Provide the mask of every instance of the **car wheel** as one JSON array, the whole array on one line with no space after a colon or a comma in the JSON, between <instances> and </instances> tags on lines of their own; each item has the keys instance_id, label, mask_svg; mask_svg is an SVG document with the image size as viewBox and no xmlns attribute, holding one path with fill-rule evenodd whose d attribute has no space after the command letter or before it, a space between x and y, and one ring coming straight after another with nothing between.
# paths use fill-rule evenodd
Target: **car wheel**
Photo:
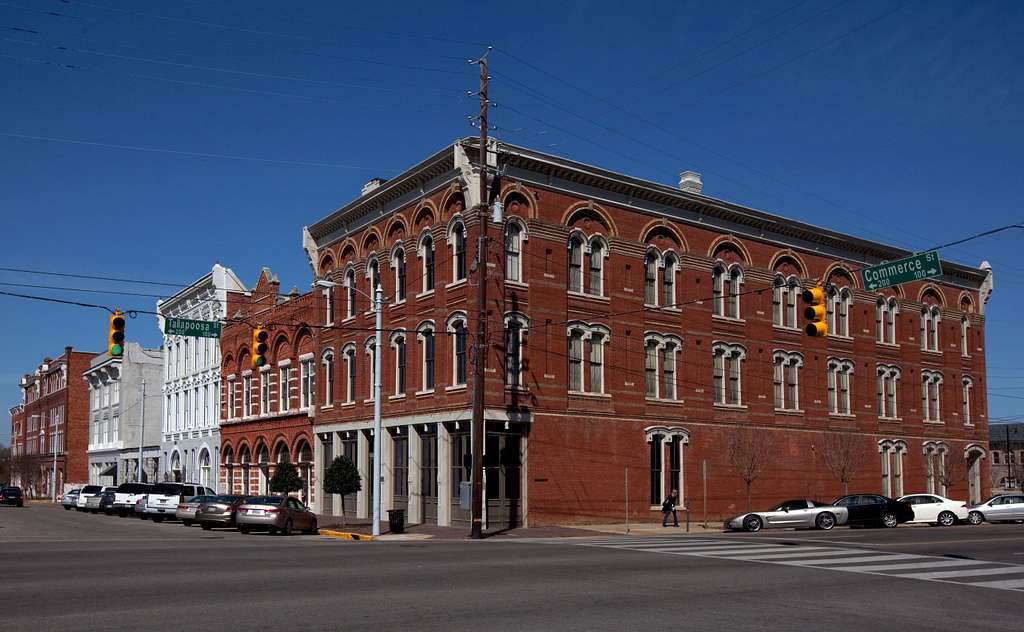
<instances>
[{"instance_id":1,"label":"car wheel","mask_svg":"<svg viewBox=\"0 0 1024 632\"><path fill-rule=\"evenodd\" d=\"M67 506L65 506L64 509L70 511L71 509L71 507Z\"/></svg>"},{"instance_id":2,"label":"car wheel","mask_svg":"<svg viewBox=\"0 0 1024 632\"><path fill-rule=\"evenodd\" d=\"M189 520L183 520L182 522L185 527L191 527L193 523L193 521Z\"/></svg>"},{"instance_id":3,"label":"car wheel","mask_svg":"<svg viewBox=\"0 0 1024 632\"><path fill-rule=\"evenodd\" d=\"M897 518L895 514L891 512L884 512L881 517L881 522L884 527L888 528L892 528L897 527L899 523Z\"/></svg>"},{"instance_id":4,"label":"car wheel","mask_svg":"<svg viewBox=\"0 0 1024 632\"><path fill-rule=\"evenodd\" d=\"M242 525L238 527L240 533L244 534L248 534L250 533L250 529L248 526Z\"/></svg>"},{"instance_id":5,"label":"car wheel","mask_svg":"<svg viewBox=\"0 0 1024 632\"><path fill-rule=\"evenodd\" d=\"M825 512L818 515L815 522L816 528L823 530L831 530L836 524L836 516L830 512Z\"/></svg>"},{"instance_id":6,"label":"car wheel","mask_svg":"<svg viewBox=\"0 0 1024 632\"><path fill-rule=\"evenodd\" d=\"M756 516L749 516L743 520L744 529L749 532L757 532L761 530L763 526L763 523L760 517Z\"/></svg>"},{"instance_id":7,"label":"car wheel","mask_svg":"<svg viewBox=\"0 0 1024 632\"><path fill-rule=\"evenodd\" d=\"M948 527L954 525L956 522L956 515L949 511L943 511L937 517L939 525Z\"/></svg>"},{"instance_id":8,"label":"car wheel","mask_svg":"<svg viewBox=\"0 0 1024 632\"><path fill-rule=\"evenodd\" d=\"M315 517L311 522L309 529L305 533L308 535L318 535L318 526Z\"/></svg>"},{"instance_id":9,"label":"car wheel","mask_svg":"<svg viewBox=\"0 0 1024 632\"><path fill-rule=\"evenodd\" d=\"M157 523L162 523L164 520L164 516L157 515L153 517L153 521Z\"/></svg>"},{"instance_id":10,"label":"car wheel","mask_svg":"<svg viewBox=\"0 0 1024 632\"><path fill-rule=\"evenodd\" d=\"M207 523L201 523L201 528L208 531L212 529L212 525L211 525Z\"/></svg>"},{"instance_id":11,"label":"car wheel","mask_svg":"<svg viewBox=\"0 0 1024 632\"><path fill-rule=\"evenodd\" d=\"M292 534L293 524L292 519L287 519L281 532L282 535L288 536Z\"/></svg>"},{"instance_id":12,"label":"car wheel","mask_svg":"<svg viewBox=\"0 0 1024 632\"><path fill-rule=\"evenodd\" d=\"M977 511L971 511L968 516L968 520L969 524L974 525L979 525L984 521L984 517L982 513Z\"/></svg>"}]
</instances>

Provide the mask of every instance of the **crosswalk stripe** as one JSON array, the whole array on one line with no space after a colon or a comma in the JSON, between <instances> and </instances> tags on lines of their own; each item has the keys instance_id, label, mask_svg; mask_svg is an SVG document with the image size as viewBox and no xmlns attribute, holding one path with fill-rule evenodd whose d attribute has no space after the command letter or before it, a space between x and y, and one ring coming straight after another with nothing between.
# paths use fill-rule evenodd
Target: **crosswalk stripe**
<instances>
[{"instance_id":1,"label":"crosswalk stripe","mask_svg":"<svg viewBox=\"0 0 1024 632\"><path fill-rule=\"evenodd\" d=\"M1009 589L1024 589L1024 579L1012 579L1010 580L984 581L982 582L964 582L965 585L985 587Z\"/></svg>"},{"instance_id":2,"label":"crosswalk stripe","mask_svg":"<svg viewBox=\"0 0 1024 632\"><path fill-rule=\"evenodd\" d=\"M785 561L789 559L817 557L841 555L844 556L865 555L877 553L873 551L848 550L831 548L814 551L808 549L792 550L781 553L767 554L769 553L761 554L737 556L730 556L730 559L737 559L751 561Z\"/></svg>"},{"instance_id":3,"label":"crosswalk stripe","mask_svg":"<svg viewBox=\"0 0 1024 632\"><path fill-rule=\"evenodd\" d=\"M901 574L895 576L902 577L908 577L918 579L931 579L954 578L1007 574L1024 574L1024 567L1018 566L1008 566L996 568L973 568L954 570L924 572Z\"/></svg>"},{"instance_id":4,"label":"crosswalk stripe","mask_svg":"<svg viewBox=\"0 0 1024 632\"><path fill-rule=\"evenodd\" d=\"M844 564L870 562L907 559L924 559L920 556L907 554L887 554L883 555L871 555L856 558L840 557L822 559L802 560L796 560L789 562L779 562L783 564L804 565L820 565L825 566L833 564ZM838 569L843 571L843 568ZM859 570L855 568L852 570Z\"/></svg>"},{"instance_id":5,"label":"crosswalk stripe","mask_svg":"<svg viewBox=\"0 0 1024 632\"><path fill-rule=\"evenodd\" d=\"M976 560L951 560L939 560L912 562L897 564L883 564L860 567L855 567L848 569L861 572L872 572L896 570L907 570L919 568L945 568L991 564L991 562L980 561ZM930 558L921 558L927 560Z\"/></svg>"},{"instance_id":6,"label":"crosswalk stripe","mask_svg":"<svg viewBox=\"0 0 1024 632\"><path fill-rule=\"evenodd\" d=\"M720 556L727 557L733 555L741 555L753 553L764 553L773 552L780 553L793 548L789 547L781 548L777 546L750 546L748 547L729 547L701 548L696 549L692 548L683 548L665 547L665 549L659 549L659 553L668 548L682 554L708 556Z\"/></svg>"},{"instance_id":7,"label":"crosswalk stripe","mask_svg":"<svg viewBox=\"0 0 1024 632\"><path fill-rule=\"evenodd\" d=\"M617 543L594 545L592 546L602 546L618 548L633 548L638 550L642 550L646 548L662 546L697 547L726 546L763 546L763 544L743 543L714 542L702 541L697 542L693 541L659 541L657 542L650 542L633 544L623 543Z\"/></svg>"}]
</instances>

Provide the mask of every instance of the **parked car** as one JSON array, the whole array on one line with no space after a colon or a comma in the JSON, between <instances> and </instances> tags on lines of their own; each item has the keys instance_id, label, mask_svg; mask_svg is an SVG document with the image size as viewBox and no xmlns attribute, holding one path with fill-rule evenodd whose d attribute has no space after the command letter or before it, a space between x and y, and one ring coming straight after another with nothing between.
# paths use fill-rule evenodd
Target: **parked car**
<instances>
[{"instance_id":1,"label":"parked car","mask_svg":"<svg viewBox=\"0 0 1024 632\"><path fill-rule=\"evenodd\" d=\"M195 521L197 508L203 503L217 497L213 495L198 495L187 499L183 502L178 504L175 514L175 517L181 521L187 527L192 525Z\"/></svg>"},{"instance_id":2,"label":"parked car","mask_svg":"<svg viewBox=\"0 0 1024 632\"><path fill-rule=\"evenodd\" d=\"M249 498L239 506L236 520L240 531L245 534L255 530L267 529L271 534L278 533L289 535L296 529L300 529L307 534L314 534L318 533L316 516L307 506L294 497L276 496L259 496Z\"/></svg>"},{"instance_id":3,"label":"parked car","mask_svg":"<svg viewBox=\"0 0 1024 632\"><path fill-rule=\"evenodd\" d=\"M78 497L81 490L79 488L75 488L63 494L61 498L61 503L65 510L70 510L76 506Z\"/></svg>"},{"instance_id":4,"label":"parked car","mask_svg":"<svg viewBox=\"0 0 1024 632\"><path fill-rule=\"evenodd\" d=\"M844 496L834 501L833 505L837 507L845 507L849 513L847 524L861 526L881 526L892 528L914 519L914 514L910 504L877 494L854 494Z\"/></svg>"},{"instance_id":5,"label":"parked car","mask_svg":"<svg viewBox=\"0 0 1024 632\"><path fill-rule=\"evenodd\" d=\"M145 515L158 523L168 518L174 518L179 504L185 499L198 495L216 495L211 489L191 483L156 483L146 496L145 509Z\"/></svg>"},{"instance_id":6,"label":"parked car","mask_svg":"<svg viewBox=\"0 0 1024 632\"><path fill-rule=\"evenodd\" d=\"M117 488L110 486L106 486L101 488L98 493L89 495L86 499L85 506L85 511L95 514L101 510L101 503L103 495L109 492L115 492Z\"/></svg>"},{"instance_id":7,"label":"parked car","mask_svg":"<svg viewBox=\"0 0 1024 632\"><path fill-rule=\"evenodd\" d=\"M134 515L141 519L147 519L146 510L146 503L148 495L143 495L137 499L134 509Z\"/></svg>"},{"instance_id":8,"label":"parked car","mask_svg":"<svg viewBox=\"0 0 1024 632\"><path fill-rule=\"evenodd\" d=\"M912 506L914 517L910 522L917 523L925 523L943 526L951 526L968 518L967 504L962 501L958 501L932 494L911 494L900 498L899 501L906 502Z\"/></svg>"},{"instance_id":9,"label":"parked car","mask_svg":"<svg viewBox=\"0 0 1024 632\"><path fill-rule=\"evenodd\" d=\"M20 507L24 507L24 494L20 487L14 486L8 486L6 487L0 488L0 504L10 505Z\"/></svg>"},{"instance_id":10,"label":"parked car","mask_svg":"<svg viewBox=\"0 0 1024 632\"><path fill-rule=\"evenodd\" d=\"M237 513L240 506L252 497L237 495L222 495L214 497L200 504L196 511L195 519L205 531L216 527L237 527Z\"/></svg>"},{"instance_id":11,"label":"parked car","mask_svg":"<svg viewBox=\"0 0 1024 632\"><path fill-rule=\"evenodd\" d=\"M117 489L113 507L116 512L122 516L128 515L134 511L136 503L140 496L146 496L153 486L146 483L130 482L121 484Z\"/></svg>"},{"instance_id":12,"label":"parked car","mask_svg":"<svg viewBox=\"0 0 1024 632\"><path fill-rule=\"evenodd\" d=\"M116 488L106 488L99 496L99 510L108 515L113 515L115 510Z\"/></svg>"},{"instance_id":13,"label":"parked car","mask_svg":"<svg viewBox=\"0 0 1024 632\"><path fill-rule=\"evenodd\" d=\"M103 486L97 485L86 485L81 489L76 502L76 511L86 511L86 503L89 498L98 494L103 490Z\"/></svg>"},{"instance_id":14,"label":"parked car","mask_svg":"<svg viewBox=\"0 0 1024 632\"><path fill-rule=\"evenodd\" d=\"M1024 494L999 494L984 502L968 508L968 522L974 526L984 521L993 522L1024 520Z\"/></svg>"},{"instance_id":15,"label":"parked car","mask_svg":"<svg viewBox=\"0 0 1024 632\"><path fill-rule=\"evenodd\" d=\"M810 499L798 499L785 501L766 511L751 512L735 516L725 521L725 529L758 532L763 528L808 528L812 527L824 530L831 530L834 526L845 524L848 518L848 510L844 507L838 507Z\"/></svg>"}]
</instances>

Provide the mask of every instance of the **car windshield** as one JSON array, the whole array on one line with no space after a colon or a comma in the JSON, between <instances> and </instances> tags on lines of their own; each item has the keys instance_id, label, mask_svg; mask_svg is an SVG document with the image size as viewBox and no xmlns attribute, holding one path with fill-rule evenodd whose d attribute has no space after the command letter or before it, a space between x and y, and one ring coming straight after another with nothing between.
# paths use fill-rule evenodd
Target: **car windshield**
<instances>
[{"instance_id":1,"label":"car windshield","mask_svg":"<svg viewBox=\"0 0 1024 632\"><path fill-rule=\"evenodd\" d=\"M93 494L99 493L102 489L100 486L90 485L82 488L82 493Z\"/></svg>"},{"instance_id":2,"label":"car windshield","mask_svg":"<svg viewBox=\"0 0 1024 632\"><path fill-rule=\"evenodd\" d=\"M246 504L257 505L274 505L274 506L282 504L283 498L278 496L259 496L251 498L246 501Z\"/></svg>"},{"instance_id":3,"label":"car windshield","mask_svg":"<svg viewBox=\"0 0 1024 632\"><path fill-rule=\"evenodd\" d=\"M220 495L212 497L209 502L231 504L244 498L242 496L234 495Z\"/></svg>"},{"instance_id":4,"label":"car windshield","mask_svg":"<svg viewBox=\"0 0 1024 632\"><path fill-rule=\"evenodd\" d=\"M158 495L178 495L181 493L182 485L173 483L157 483L150 491L150 493Z\"/></svg>"},{"instance_id":5,"label":"car windshield","mask_svg":"<svg viewBox=\"0 0 1024 632\"><path fill-rule=\"evenodd\" d=\"M205 495L198 495L192 497L188 499L187 503L197 503L212 502L217 498L215 496Z\"/></svg>"}]
</instances>

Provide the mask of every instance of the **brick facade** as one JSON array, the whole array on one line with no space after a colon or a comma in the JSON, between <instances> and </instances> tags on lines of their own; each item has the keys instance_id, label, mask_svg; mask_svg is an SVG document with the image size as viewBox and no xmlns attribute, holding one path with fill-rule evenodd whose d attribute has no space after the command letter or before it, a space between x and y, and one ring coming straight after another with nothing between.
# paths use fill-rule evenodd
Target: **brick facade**
<instances>
[{"instance_id":1,"label":"brick facade","mask_svg":"<svg viewBox=\"0 0 1024 632\"><path fill-rule=\"evenodd\" d=\"M296 464L306 486L299 495L308 502L313 501L316 484L312 463L312 404L304 402L302 387L303 365L313 358L315 329L304 323L316 322L313 293L281 295L279 281L264 267L253 291L247 293L227 292L227 319L236 321L223 327L221 338L221 435L220 488L228 493L250 494L269 493L269 481L276 469L275 463L286 459ZM254 325L270 329L270 353L264 370L254 367L251 360L251 338ZM281 376L288 373L288 395L281 397ZM251 400L246 404L244 386L251 383ZM268 386L265 405L263 391L264 383Z\"/></svg>"},{"instance_id":2,"label":"brick facade","mask_svg":"<svg viewBox=\"0 0 1024 632\"><path fill-rule=\"evenodd\" d=\"M721 516L744 508L746 491L729 449L742 455L743 429L754 429L753 446L771 453L771 463L751 485L757 506L790 497L834 498L844 487L828 465L853 452L858 465L848 488L897 495L931 489L961 498L982 496L988 479L983 314L991 285L991 272L944 262L944 276L873 293L863 290L857 268L907 255L902 251L683 191L504 145L496 152L509 171L502 184L503 223L490 223L486 403L488 426L488 483L491 509L500 520L534 525L622 519L628 510L635 521L655 518L660 498L676 484L695 515ZM329 405L318 404L315 418L317 471L344 448L367 474L373 438L370 366L374 321L367 297L376 265L385 295L382 387L384 508L407 508L412 519L459 525L466 517L458 506L458 483L465 479L470 393L456 375L457 322L475 331L474 281L455 278L464 267L469 277L480 227L475 211L476 147L471 140L451 147L306 229L305 247L318 276L334 281L332 325L311 330L322 386L330 364L334 374ZM805 336L775 288L777 278L807 288L819 282L834 290L832 334L824 339ZM508 371L510 323L522 328L519 377ZM781 354L800 364L792 388L785 370L777 384L774 358ZM882 413L876 392L885 371L898 376L893 399L884 390ZM328 309L319 290L312 300L318 312L304 323L327 323ZM429 332L434 338L434 385L424 378ZM433 243L434 288L425 288L427 243ZM508 262L506 234L512 224L521 232ZM355 498L355 514L365 517L369 504L366 490ZM355 360L355 394L349 395L348 367ZM404 339L404 389L396 365ZM723 352L721 380L715 378L715 350ZM321 511L339 512L338 499L326 499ZM404 261L405 299L395 290ZM348 306L352 278L358 289L354 311ZM924 398L926 378L942 382ZM645 288L650 255L653 292ZM729 357L741 358L737 381ZM965 420L963 393L971 399Z\"/></svg>"},{"instance_id":3,"label":"brick facade","mask_svg":"<svg viewBox=\"0 0 1024 632\"><path fill-rule=\"evenodd\" d=\"M22 403L16 416L12 411L12 483L22 485L30 496L44 497L50 494L50 479L54 470L53 460L54 434L58 437L57 449L56 486L59 494L68 486L84 484L88 479L87 455L89 424L88 387L82 379L83 372L87 370L94 353L73 351L72 347L66 347L63 354L55 359L45 358L33 373L27 374L21 379Z\"/></svg>"}]
</instances>

